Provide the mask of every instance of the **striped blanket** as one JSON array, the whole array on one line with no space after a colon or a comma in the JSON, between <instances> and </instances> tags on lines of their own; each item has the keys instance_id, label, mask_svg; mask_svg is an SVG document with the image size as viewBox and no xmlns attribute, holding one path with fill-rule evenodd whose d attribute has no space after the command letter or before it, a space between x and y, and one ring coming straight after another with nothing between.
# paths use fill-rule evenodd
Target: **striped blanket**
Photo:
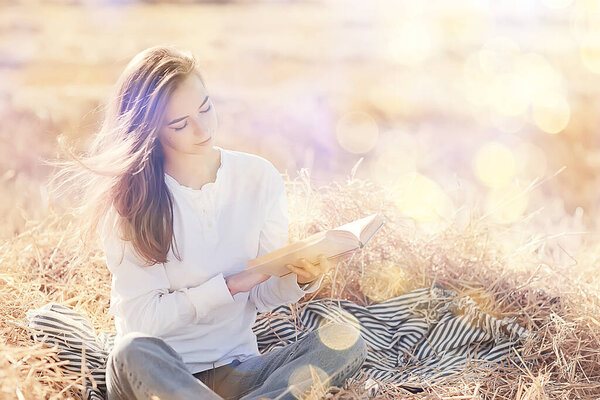
<instances>
[{"instance_id":1,"label":"striped blanket","mask_svg":"<svg viewBox=\"0 0 600 400\"><path fill-rule=\"evenodd\" d=\"M362 368L346 385L360 378L371 397L379 390L377 382L390 382L411 392L420 391L423 386L443 381L471 369L474 361L482 365L495 365L513 358L514 352L530 333L509 318L498 319L484 313L470 297L459 297L453 292L436 287L419 289L383 302L365 307L346 300L322 299L277 307L269 313L259 313L253 327L261 354L296 341L325 322L341 321L352 324L359 329L368 346L368 356ZM102 332L96 333L87 318L74 310L56 303L50 303L40 308L26 311L32 339L57 346L57 355L62 360L69 360L62 368L78 374L86 372L85 393L88 400L105 399L105 362L114 344L114 334Z\"/></svg>"}]
</instances>

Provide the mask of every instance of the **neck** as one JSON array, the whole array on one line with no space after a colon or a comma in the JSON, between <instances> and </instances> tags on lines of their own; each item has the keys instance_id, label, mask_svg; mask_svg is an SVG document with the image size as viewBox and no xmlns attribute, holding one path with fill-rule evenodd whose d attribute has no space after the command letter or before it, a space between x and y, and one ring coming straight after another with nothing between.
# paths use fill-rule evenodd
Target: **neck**
<instances>
[{"instance_id":1,"label":"neck","mask_svg":"<svg viewBox=\"0 0 600 400\"><path fill-rule=\"evenodd\" d=\"M165 151L164 166L164 171L180 183L180 184L194 188L199 188L207 182L213 180L216 171L220 164L220 153L217 148L212 147L199 154L179 153L174 154L168 150Z\"/></svg>"}]
</instances>

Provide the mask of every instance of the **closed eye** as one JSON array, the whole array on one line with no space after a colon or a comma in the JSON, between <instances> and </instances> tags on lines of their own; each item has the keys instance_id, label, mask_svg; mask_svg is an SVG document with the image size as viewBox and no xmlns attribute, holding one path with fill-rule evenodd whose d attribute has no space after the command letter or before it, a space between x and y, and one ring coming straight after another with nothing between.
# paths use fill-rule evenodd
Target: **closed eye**
<instances>
[{"instance_id":1,"label":"closed eye","mask_svg":"<svg viewBox=\"0 0 600 400\"><path fill-rule=\"evenodd\" d=\"M187 125L187 120L186 123L182 126L178 128L171 128L177 131L184 129ZM211 105L209 105L207 109L203 111L200 111L200 113L204 113L208 112L211 108Z\"/></svg>"}]
</instances>

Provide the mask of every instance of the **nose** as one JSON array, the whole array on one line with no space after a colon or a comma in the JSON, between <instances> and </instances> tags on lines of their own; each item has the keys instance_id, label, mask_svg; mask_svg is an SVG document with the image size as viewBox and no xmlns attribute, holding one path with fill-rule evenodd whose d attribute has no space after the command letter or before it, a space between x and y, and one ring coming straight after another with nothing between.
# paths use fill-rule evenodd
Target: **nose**
<instances>
[{"instance_id":1,"label":"nose","mask_svg":"<svg viewBox=\"0 0 600 400\"><path fill-rule=\"evenodd\" d=\"M201 141L205 140L206 139L210 136L210 131L209 126L207 121L204 121L202 117L197 116L196 118L192 119L193 123L193 127L194 135Z\"/></svg>"}]
</instances>

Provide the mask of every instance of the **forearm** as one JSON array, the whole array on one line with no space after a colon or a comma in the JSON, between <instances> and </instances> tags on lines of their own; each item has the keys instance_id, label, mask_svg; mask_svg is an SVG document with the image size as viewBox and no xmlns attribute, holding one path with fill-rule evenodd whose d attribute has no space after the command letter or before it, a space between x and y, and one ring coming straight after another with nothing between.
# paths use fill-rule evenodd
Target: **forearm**
<instances>
[{"instance_id":1,"label":"forearm","mask_svg":"<svg viewBox=\"0 0 600 400\"><path fill-rule=\"evenodd\" d=\"M225 281L229 290L229 291L232 296L239 292L240 291L236 289L231 281L231 277L225 277Z\"/></svg>"}]
</instances>

